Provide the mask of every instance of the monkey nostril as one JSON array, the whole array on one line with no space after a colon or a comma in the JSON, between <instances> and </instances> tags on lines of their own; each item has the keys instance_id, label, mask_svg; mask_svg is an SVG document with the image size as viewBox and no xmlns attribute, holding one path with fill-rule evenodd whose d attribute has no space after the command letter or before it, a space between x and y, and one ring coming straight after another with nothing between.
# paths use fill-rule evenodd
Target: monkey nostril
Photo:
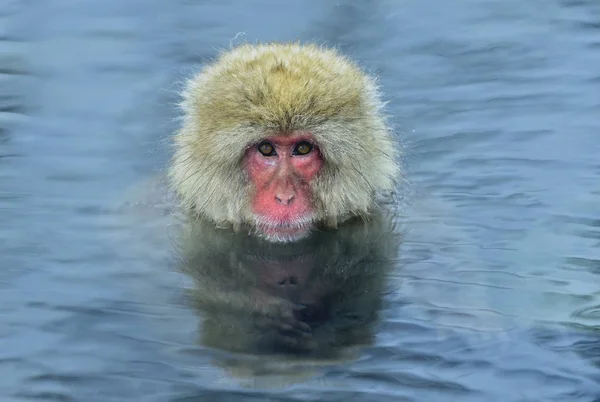
<instances>
[{"instance_id":1,"label":"monkey nostril","mask_svg":"<svg viewBox=\"0 0 600 402\"><path fill-rule=\"evenodd\" d=\"M277 285L282 286L297 286L299 281L298 282L298 278L294 275L290 275L292 276L287 276L277 281Z\"/></svg>"},{"instance_id":2,"label":"monkey nostril","mask_svg":"<svg viewBox=\"0 0 600 402\"><path fill-rule=\"evenodd\" d=\"M276 194L275 198L278 202L284 205L288 205L293 201L294 197L293 195L291 196L277 196Z\"/></svg>"}]
</instances>

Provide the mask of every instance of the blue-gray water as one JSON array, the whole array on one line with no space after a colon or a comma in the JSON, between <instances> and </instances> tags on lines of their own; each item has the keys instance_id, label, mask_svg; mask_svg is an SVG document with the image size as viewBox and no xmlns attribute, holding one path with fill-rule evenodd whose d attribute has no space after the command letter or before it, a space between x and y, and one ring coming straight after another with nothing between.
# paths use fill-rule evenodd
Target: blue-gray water
<instances>
[{"instance_id":1,"label":"blue-gray water","mask_svg":"<svg viewBox=\"0 0 600 402\"><path fill-rule=\"evenodd\" d=\"M117 401L598 401L600 396L600 5L597 0L468 0L294 1L80 0L74 1L2 0L0 12L0 401ZM171 243L153 234L165 232L163 219L144 219L137 233L148 233L147 238L132 240L128 217L118 208L135 186L160 171L169 157L165 139L175 127L178 82L234 40L293 40L298 38L336 45L380 78L392 120L405 144L410 204L403 219L406 231L391 292L386 295L374 344L361 350L355 360L316 368L312 374L281 386L271 383L248 384L219 365L219 353L198 343L199 315L184 302L185 277L173 271Z\"/></svg>"}]
</instances>

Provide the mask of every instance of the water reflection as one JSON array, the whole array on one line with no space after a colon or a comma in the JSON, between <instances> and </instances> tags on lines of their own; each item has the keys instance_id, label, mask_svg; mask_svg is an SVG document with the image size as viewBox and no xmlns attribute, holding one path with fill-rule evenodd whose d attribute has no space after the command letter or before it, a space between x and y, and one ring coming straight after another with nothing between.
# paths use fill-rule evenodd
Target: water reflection
<instances>
[{"instance_id":1,"label":"water reflection","mask_svg":"<svg viewBox=\"0 0 600 402\"><path fill-rule=\"evenodd\" d=\"M182 269L193 278L195 286L190 292L194 304L203 319L200 330L200 341L203 345L228 351L254 355L269 355L270 359L252 360L230 359L226 364L231 371L246 375L267 374L274 370L281 371L281 359L292 359L297 370L299 361L350 359L358 348L372 343L388 275L396 263L400 237L391 220L383 215L378 215L368 222L357 220L334 231L321 231L300 242L291 244L268 244L244 233L236 234L213 228L199 222L192 227L182 243Z\"/></svg>"},{"instance_id":2,"label":"water reflection","mask_svg":"<svg viewBox=\"0 0 600 402\"><path fill-rule=\"evenodd\" d=\"M600 114L600 2L596 0L460 0L444 8L439 0L315 1L86 1L58 2L14 1L0 2L0 302L0 400L151 401L318 400L387 401L595 401L600 393L598 335L600 312L600 190ZM345 285L319 278L327 260L342 261L332 239L315 250L321 269L315 262L300 295L328 306L357 311L373 321L363 326L364 337L352 346L331 346L337 314L313 318L310 337L272 335L269 343L259 341L277 322L240 321L241 313L217 300L198 304L198 310L182 309L180 283L189 276L173 274L168 223L161 207L132 214L111 209L128 197L127 190L162 169L170 151L160 143L176 129L177 84L228 45L240 31L248 42L298 39L334 45L379 77L392 121L407 141L407 173L415 201L402 222L408 227L402 240L402 289L382 299L360 294L361 300L329 300L322 294L338 287L338 295L350 292ZM230 254L247 265L245 275L232 283L215 282L222 288L252 297L250 279L259 280L260 268L229 239L197 239L182 267L195 267L196 296L218 278L203 270L211 257L228 263ZM361 356L282 392L240 390L215 364L215 360L236 374L257 376L261 370L299 373L308 361L328 363L351 355L353 347ZM365 277L369 287L396 288L385 278ZM285 341L297 337L305 343L275 348L274 338ZM215 336L226 331L220 323L234 325L231 338ZM156 198L145 195L143 205L154 205ZM375 333L377 341L362 348ZM281 271L281 257L273 265Z\"/></svg>"}]
</instances>

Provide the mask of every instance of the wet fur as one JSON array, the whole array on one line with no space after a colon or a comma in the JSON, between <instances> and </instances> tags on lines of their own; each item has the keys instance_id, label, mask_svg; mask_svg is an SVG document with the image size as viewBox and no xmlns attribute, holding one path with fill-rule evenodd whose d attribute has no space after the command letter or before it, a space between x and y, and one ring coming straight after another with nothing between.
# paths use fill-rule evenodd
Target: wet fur
<instances>
[{"instance_id":1,"label":"wet fur","mask_svg":"<svg viewBox=\"0 0 600 402\"><path fill-rule=\"evenodd\" d=\"M219 226L232 224L236 228L243 224L255 225L250 208L252 189L241 166L246 149L266 136L303 131L309 131L317 141L325 162L323 169L312 184L316 218L327 226L333 227L352 216L367 216L375 203L377 192L393 189L398 173L398 153L382 112L383 105L373 79L364 73L352 62L334 50L312 45L288 44L262 44L258 45L243 45L221 54L214 63L208 65L187 83L181 106L184 114L182 126L174 138L175 152L169 174L171 182L181 201L183 208L198 217L209 219Z\"/></svg>"}]
</instances>

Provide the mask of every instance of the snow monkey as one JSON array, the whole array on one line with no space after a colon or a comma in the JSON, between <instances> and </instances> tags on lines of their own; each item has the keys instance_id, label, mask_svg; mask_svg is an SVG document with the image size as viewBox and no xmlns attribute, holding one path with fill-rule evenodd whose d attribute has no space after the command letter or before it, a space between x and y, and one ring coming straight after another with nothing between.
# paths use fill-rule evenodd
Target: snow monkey
<instances>
[{"instance_id":1,"label":"snow monkey","mask_svg":"<svg viewBox=\"0 0 600 402\"><path fill-rule=\"evenodd\" d=\"M378 194L392 190L399 171L395 144L382 112L383 105L373 78L364 73L357 65L334 50L310 44L295 44L278 44L243 45L223 53L188 82L183 94L183 124L174 137L175 152L170 170L171 182L184 208L191 216L211 222L218 227L228 227L236 231L246 228L249 232L271 242L292 242L304 238L315 228L334 228L353 217L367 218L376 206Z\"/></svg>"}]
</instances>

